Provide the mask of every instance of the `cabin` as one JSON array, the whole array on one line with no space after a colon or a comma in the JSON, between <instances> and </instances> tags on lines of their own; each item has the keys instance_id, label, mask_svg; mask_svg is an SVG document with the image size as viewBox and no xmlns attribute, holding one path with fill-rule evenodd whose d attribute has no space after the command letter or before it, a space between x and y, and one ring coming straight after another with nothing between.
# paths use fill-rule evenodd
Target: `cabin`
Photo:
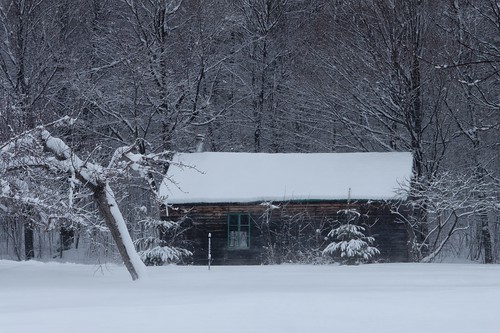
<instances>
[{"instance_id":1,"label":"cabin","mask_svg":"<svg viewBox=\"0 0 500 333\"><path fill-rule=\"evenodd\" d=\"M405 207L406 194L401 189L412 177L412 154L403 152L373 153L288 153L278 154L256 153L201 152L196 153L180 153L175 155L160 189L160 193L165 201L163 218L181 222L185 228L183 236L193 254L191 259L193 264L207 264L210 250L212 264L230 265L249 264L267 264L287 262L313 262L321 257L321 252L329 242L327 235L332 228L342 222L342 211L355 210L360 213L358 223L365 228L365 235L373 237L380 254L376 260L388 262L403 262L408 260L408 237L404 224L399 221L404 211L396 211L397 207Z\"/></svg>"}]
</instances>

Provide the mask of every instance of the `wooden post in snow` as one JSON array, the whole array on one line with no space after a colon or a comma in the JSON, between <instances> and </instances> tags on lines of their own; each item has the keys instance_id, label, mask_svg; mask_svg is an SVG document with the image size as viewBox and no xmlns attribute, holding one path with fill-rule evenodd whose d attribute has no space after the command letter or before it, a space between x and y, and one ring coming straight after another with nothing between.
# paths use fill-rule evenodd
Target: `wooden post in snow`
<instances>
[{"instance_id":1,"label":"wooden post in snow","mask_svg":"<svg viewBox=\"0 0 500 333\"><path fill-rule=\"evenodd\" d=\"M211 233L208 233L208 270L210 270L211 264Z\"/></svg>"}]
</instances>

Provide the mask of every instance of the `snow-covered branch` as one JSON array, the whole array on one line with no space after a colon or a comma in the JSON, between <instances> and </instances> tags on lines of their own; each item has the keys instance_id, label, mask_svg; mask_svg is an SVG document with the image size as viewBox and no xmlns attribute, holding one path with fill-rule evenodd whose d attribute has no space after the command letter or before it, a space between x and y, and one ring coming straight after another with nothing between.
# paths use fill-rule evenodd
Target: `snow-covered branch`
<instances>
[{"instance_id":1,"label":"snow-covered branch","mask_svg":"<svg viewBox=\"0 0 500 333\"><path fill-rule=\"evenodd\" d=\"M488 181L481 181L473 174L456 174L444 173L437 176L432 180L420 183L416 181L411 188L406 189L408 197L412 199L410 208L414 211L426 211L425 216L409 214L408 216L401 214L396 208L391 213L399 215L400 221L406 224L410 232L414 232L420 240L413 244L414 249L420 254L419 260L425 262L432 261L442 250L451 238L456 234L469 229L475 217L483 216L495 211L499 212L499 199L494 180ZM426 218L420 221L414 216Z\"/></svg>"},{"instance_id":2,"label":"snow-covered branch","mask_svg":"<svg viewBox=\"0 0 500 333\"><path fill-rule=\"evenodd\" d=\"M120 210L114 194L110 186L110 180L124 170L114 167L114 162L107 167L81 159L62 139L54 136L44 127L37 128L16 137L5 144L1 145L0 156L0 172L5 173L14 166L21 168L44 168L49 171L66 174L70 180L70 194L75 179L92 191L93 198L106 222L126 266L134 280L145 276L145 267L137 253L127 229L126 223ZM134 154L128 149L118 149L112 160L127 159L127 166L132 166L139 172L144 165L140 162L143 158L138 154ZM11 186L3 179L1 185L2 195L8 195ZM71 120L68 118L64 118L54 123L60 124ZM156 156L144 158L145 162L151 158L154 160ZM150 172L146 169L145 173Z\"/></svg>"}]
</instances>

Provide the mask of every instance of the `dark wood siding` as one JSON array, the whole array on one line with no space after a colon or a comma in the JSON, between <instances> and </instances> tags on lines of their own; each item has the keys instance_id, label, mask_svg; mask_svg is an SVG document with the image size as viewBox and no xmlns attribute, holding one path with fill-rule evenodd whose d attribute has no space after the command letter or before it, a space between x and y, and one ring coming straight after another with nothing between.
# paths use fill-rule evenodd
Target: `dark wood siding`
<instances>
[{"instance_id":1,"label":"dark wood siding","mask_svg":"<svg viewBox=\"0 0 500 333\"><path fill-rule=\"evenodd\" d=\"M302 202L272 203L280 208L272 209L268 206L257 203L244 204L238 203L175 205L169 209L169 218L174 220L184 218L188 228L185 236L190 242L190 249L193 253L193 264L206 264L208 259L208 233L212 234L212 264L256 264L267 263L266 254L269 244L287 246L291 252L303 253L303 247L313 247L320 251L325 244L325 237L331 229L337 217L337 211L349 208L356 208L361 214L360 222L366 229L366 234L375 237L375 245L381 252L378 260L393 262L408 261L407 240L406 229L402 223L398 223L396 215L391 213L390 206L386 203L368 202L356 202L348 204L344 201L320 201L316 202ZM227 216L231 213L248 213L251 217L251 243L249 249L239 250L228 250ZM284 232L290 235L283 235L283 239L270 239L277 233L272 230L278 230L285 227ZM286 259L295 253L283 253L282 257Z\"/></svg>"}]
</instances>

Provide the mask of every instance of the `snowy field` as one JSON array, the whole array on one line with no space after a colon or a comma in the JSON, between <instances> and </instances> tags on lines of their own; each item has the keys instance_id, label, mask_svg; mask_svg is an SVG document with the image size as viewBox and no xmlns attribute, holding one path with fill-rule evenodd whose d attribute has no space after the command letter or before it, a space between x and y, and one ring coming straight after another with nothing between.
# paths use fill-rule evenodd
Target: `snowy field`
<instances>
[{"instance_id":1,"label":"snowy field","mask_svg":"<svg viewBox=\"0 0 500 333\"><path fill-rule=\"evenodd\" d=\"M0 261L0 333L29 333L92 333L207 332L287 332L296 333L337 332L376 332L391 333L426 332L475 333L500 332L500 265L449 264L383 264L352 267L340 266L305 266L299 265L220 267L182 267L173 266L148 268L149 280L132 282L124 267L114 265L100 266L49 263Z\"/></svg>"}]
</instances>

